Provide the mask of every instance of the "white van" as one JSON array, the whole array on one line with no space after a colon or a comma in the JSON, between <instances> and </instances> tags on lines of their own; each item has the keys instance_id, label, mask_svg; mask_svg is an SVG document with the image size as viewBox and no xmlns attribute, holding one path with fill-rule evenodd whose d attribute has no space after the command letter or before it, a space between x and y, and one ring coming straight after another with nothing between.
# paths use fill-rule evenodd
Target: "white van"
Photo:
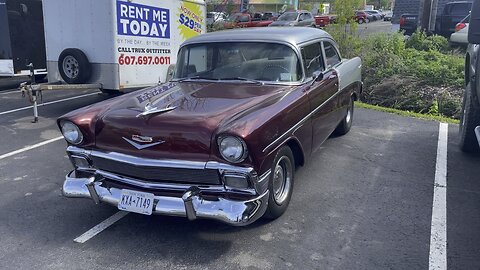
<instances>
[{"instance_id":1,"label":"white van","mask_svg":"<svg viewBox=\"0 0 480 270\"><path fill-rule=\"evenodd\" d=\"M128 88L141 88L165 81L169 65L175 63L179 46L183 41L206 31L206 7L204 0L171 0L165 1L147 0L43 0L47 67L49 84L61 81L70 84L101 84L103 89L112 90L124 90Z\"/></svg>"}]
</instances>

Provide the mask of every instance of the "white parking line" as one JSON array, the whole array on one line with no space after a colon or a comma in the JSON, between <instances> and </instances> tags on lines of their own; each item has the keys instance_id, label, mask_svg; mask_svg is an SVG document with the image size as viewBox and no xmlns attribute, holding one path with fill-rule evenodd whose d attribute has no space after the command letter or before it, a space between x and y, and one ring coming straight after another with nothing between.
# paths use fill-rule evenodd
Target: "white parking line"
<instances>
[{"instance_id":1,"label":"white parking line","mask_svg":"<svg viewBox=\"0 0 480 270\"><path fill-rule=\"evenodd\" d=\"M48 140L32 145L30 145L14 151L1 155L0 156L0 160L29 150L40 147L41 146L57 141L63 138L63 136L61 136Z\"/></svg>"},{"instance_id":2,"label":"white parking line","mask_svg":"<svg viewBox=\"0 0 480 270\"><path fill-rule=\"evenodd\" d=\"M119 211L102 222L78 237L74 239L74 242L80 243L84 243L107 228L122 218L126 216L129 212L121 211Z\"/></svg>"},{"instance_id":3,"label":"white parking line","mask_svg":"<svg viewBox=\"0 0 480 270\"><path fill-rule=\"evenodd\" d=\"M94 92L96 93L90 93L82 95L76 96L58 100L38 104L38 107L57 103L66 101L80 98L88 96L97 95L100 93L98 92ZM33 108L33 106L26 106L28 107L24 107L7 111L1 112L0 111L0 115L11 113L24 110Z\"/></svg>"},{"instance_id":4,"label":"white parking line","mask_svg":"<svg viewBox=\"0 0 480 270\"><path fill-rule=\"evenodd\" d=\"M447 187L447 155L448 133L448 124L440 123L438 140L435 177L433 201L432 211L431 234L430 241L429 264L429 270L447 270L447 203L446 199Z\"/></svg>"}]
</instances>

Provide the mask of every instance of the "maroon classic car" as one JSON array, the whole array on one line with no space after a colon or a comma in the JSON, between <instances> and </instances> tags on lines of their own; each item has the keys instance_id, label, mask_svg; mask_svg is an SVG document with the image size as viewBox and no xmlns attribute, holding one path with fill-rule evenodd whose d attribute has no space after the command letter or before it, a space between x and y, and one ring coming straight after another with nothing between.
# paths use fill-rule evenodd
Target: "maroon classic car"
<instances>
[{"instance_id":1,"label":"maroon classic car","mask_svg":"<svg viewBox=\"0 0 480 270\"><path fill-rule=\"evenodd\" d=\"M307 28L292 30L288 28L257 28L214 32L189 39L181 46L173 78L167 83L127 94L71 112L58 119L58 124L68 144L67 152L75 169L66 176L62 193L68 197L83 197L110 204L121 210L150 215L157 214L188 217L191 221L197 218L208 218L234 225L247 225L261 217L276 218L284 213L292 196L295 168L304 164L308 158L332 133L343 134L348 132L352 124L354 104L362 88L359 58L341 59L336 44L329 34L319 29Z\"/></svg>"}]
</instances>

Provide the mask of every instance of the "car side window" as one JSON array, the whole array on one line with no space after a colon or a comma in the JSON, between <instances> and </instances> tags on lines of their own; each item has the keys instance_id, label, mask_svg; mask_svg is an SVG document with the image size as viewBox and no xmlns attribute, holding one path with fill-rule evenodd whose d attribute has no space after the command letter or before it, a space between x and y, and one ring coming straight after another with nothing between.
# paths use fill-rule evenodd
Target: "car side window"
<instances>
[{"instance_id":1,"label":"car side window","mask_svg":"<svg viewBox=\"0 0 480 270\"><path fill-rule=\"evenodd\" d=\"M324 41L323 44L325 52L326 62L328 67L334 66L335 65L341 61L340 57L336 49L330 42Z\"/></svg>"},{"instance_id":2,"label":"car side window","mask_svg":"<svg viewBox=\"0 0 480 270\"><path fill-rule=\"evenodd\" d=\"M300 14L300 15L298 20L301 21L305 20L305 14L304 13Z\"/></svg>"},{"instance_id":3,"label":"car side window","mask_svg":"<svg viewBox=\"0 0 480 270\"><path fill-rule=\"evenodd\" d=\"M322 71L324 70L322 58L321 48L320 43L315 43L306 46L302 48L302 55L304 63L305 73L306 73L304 77L309 78L313 77L313 73L316 71Z\"/></svg>"},{"instance_id":4,"label":"car side window","mask_svg":"<svg viewBox=\"0 0 480 270\"><path fill-rule=\"evenodd\" d=\"M309 13L305 13L305 19L312 19L312 15Z\"/></svg>"}]
</instances>

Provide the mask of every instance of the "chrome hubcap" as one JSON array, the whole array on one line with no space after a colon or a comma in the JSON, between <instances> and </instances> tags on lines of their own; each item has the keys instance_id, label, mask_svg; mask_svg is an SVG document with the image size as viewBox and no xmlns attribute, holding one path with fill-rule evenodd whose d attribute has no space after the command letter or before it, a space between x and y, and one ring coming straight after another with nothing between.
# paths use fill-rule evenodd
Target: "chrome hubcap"
<instances>
[{"instance_id":1,"label":"chrome hubcap","mask_svg":"<svg viewBox=\"0 0 480 270\"><path fill-rule=\"evenodd\" d=\"M79 65L77 60L72 56L69 55L65 57L62 64L63 66L63 70L66 76L73 79L77 77L79 72Z\"/></svg>"},{"instance_id":2,"label":"chrome hubcap","mask_svg":"<svg viewBox=\"0 0 480 270\"><path fill-rule=\"evenodd\" d=\"M285 156L280 158L275 166L273 174L273 196L276 203L280 205L287 199L289 192L291 188L292 172L292 166L290 160Z\"/></svg>"},{"instance_id":3,"label":"chrome hubcap","mask_svg":"<svg viewBox=\"0 0 480 270\"><path fill-rule=\"evenodd\" d=\"M352 116L352 111L351 107L349 107L347 113L346 118L346 122L349 123L350 123Z\"/></svg>"}]
</instances>

